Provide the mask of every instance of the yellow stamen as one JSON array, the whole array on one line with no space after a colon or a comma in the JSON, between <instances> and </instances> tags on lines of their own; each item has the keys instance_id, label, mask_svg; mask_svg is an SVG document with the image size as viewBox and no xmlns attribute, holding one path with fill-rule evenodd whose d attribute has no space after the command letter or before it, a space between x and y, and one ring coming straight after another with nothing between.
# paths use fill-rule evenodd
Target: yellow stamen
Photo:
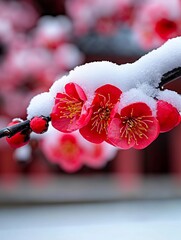
<instances>
[{"instance_id":1,"label":"yellow stamen","mask_svg":"<svg viewBox=\"0 0 181 240\"><path fill-rule=\"evenodd\" d=\"M76 117L79 117L81 114L82 107L83 105L83 101L80 101L75 98L65 97L64 98L60 98L60 103L64 103L66 105L62 106L61 105L58 107L60 110L60 114L61 114L60 118L70 118L72 122L72 120Z\"/></svg>"},{"instance_id":2,"label":"yellow stamen","mask_svg":"<svg viewBox=\"0 0 181 240\"><path fill-rule=\"evenodd\" d=\"M150 119L149 118L153 116L144 116L134 117L133 114L133 108L131 111L130 117L125 116L121 116L123 126L120 130L120 137L122 138L126 138L129 145L130 143L131 145L131 141L134 140L136 145L138 145L138 139L144 138L148 139L148 135L147 134L149 127L148 123L150 123L154 122Z\"/></svg>"},{"instance_id":3,"label":"yellow stamen","mask_svg":"<svg viewBox=\"0 0 181 240\"><path fill-rule=\"evenodd\" d=\"M100 100L100 104L97 111L93 112L91 120L92 124L92 126L91 130L92 130L96 129L97 133L101 134L102 131L107 131L108 122L110 118L110 114L113 107L113 105L110 101L110 94L108 94L107 98L106 96L99 94Z\"/></svg>"}]
</instances>

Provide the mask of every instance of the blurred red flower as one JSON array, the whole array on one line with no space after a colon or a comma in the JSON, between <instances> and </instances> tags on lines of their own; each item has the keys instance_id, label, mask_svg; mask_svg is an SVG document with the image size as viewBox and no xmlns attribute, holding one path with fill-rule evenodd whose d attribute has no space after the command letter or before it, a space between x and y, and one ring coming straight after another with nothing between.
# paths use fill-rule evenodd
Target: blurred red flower
<instances>
[{"instance_id":1,"label":"blurred red flower","mask_svg":"<svg viewBox=\"0 0 181 240\"><path fill-rule=\"evenodd\" d=\"M82 158L84 150L78 142L75 136L71 134L59 134L58 136L54 135L55 139L57 140L52 142L54 143L50 143L46 142L46 138L42 143L42 148L48 160L61 166L61 168L67 172L74 172L78 170L82 167Z\"/></svg>"},{"instance_id":2,"label":"blurred red flower","mask_svg":"<svg viewBox=\"0 0 181 240\"><path fill-rule=\"evenodd\" d=\"M150 1L144 1L137 13L136 20L133 24L133 28L132 28L135 33L139 43L142 48L148 49L152 49L161 45L166 41L171 38L181 35L180 20L180 14L181 4L180 0L170 1L162 1L152 0Z\"/></svg>"},{"instance_id":3,"label":"blurred red flower","mask_svg":"<svg viewBox=\"0 0 181 240\"><path fill-rule=\"evenodd\" d=\"M170 38L175 37L179 34L178 29L178 24L174 21L169 19L163 18L159 19L155 24L155 31L159 36L159 37L165 41L169 39Z\"/></svg>"},{"instance_id":4,"label":"blurred red flower","mask_svg":"<svg viewBox=\"0 0 181 240\"><path fill-rule=\"evenodd\" d=\"M109 144L105 142L101 144L94 144L87 141L82 137L78 131L71 133L62 133L54 128L50 125L49 131L42 135L42 140L40 146L42 151L45 155L47 160L51 162L60 166L63 170L67 172L72 173L77 171L84 165L93 168L101 168L105 166L108 161L112 160L117 152L117 148L116 148Z\"/></svg>"},{"instance_id":5,"label":"blurred red flower","mask_svg":"<svg viewBox=\"0 0 181 240\"><path fill-rule=\"evenodd\" d=\"M22 131L17 133L10 137L6 137L6 140L9 145L13 148L17 148L21 147L25 145L29 142L31 130L29 129L24 129L26 130L22 130ZM13 119L12 122L9 123L8 126L12 126L21 122L23 121L20 119Z\"/></svg>"}]
</instances>

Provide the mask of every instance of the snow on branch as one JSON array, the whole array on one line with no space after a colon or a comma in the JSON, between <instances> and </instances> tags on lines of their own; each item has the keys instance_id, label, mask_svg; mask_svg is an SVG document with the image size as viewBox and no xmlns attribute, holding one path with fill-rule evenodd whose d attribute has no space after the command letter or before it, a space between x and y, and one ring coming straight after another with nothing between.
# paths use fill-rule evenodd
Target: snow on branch
<instances>
[{"instance_id":1,"label":"snow on branch","mask_svg":"<svg viewBox=\"0 0 181 240\"><path fill-rule=\"evenodd\" d=\"M88 63L78 67L68 73L69 74L56 81L52 86L49 91L35 96L31 101L27 109L27 120L18 122L14 121L12 125L0 131L0 137L7 136L7 140L11 145L16 147L24 145L28 140L31 132L42 133L48 129L48 123L50 120L53 127L63 133L70 133L79 130L80 134L87 140L93 143L99 144L105 141L114 146L123 149L128 149L132 147L138 149L143 149L153 142L158 136L161 133L169 131L178 125L181 120L181 97L177 92L169 90L164 90L164 85L180 77L181 75L181 36L168 41L161 47L149 53L142 57L137 61L131 64L118 65L112 62L104 61Z\"/></svg>"}]
</instances>

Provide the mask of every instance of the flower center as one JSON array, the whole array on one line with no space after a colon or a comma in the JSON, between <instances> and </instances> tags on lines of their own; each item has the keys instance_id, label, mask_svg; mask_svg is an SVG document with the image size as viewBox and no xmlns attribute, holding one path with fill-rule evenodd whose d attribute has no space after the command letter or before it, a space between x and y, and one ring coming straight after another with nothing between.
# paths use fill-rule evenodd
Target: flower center
<instances>
[{"instance_id":1,"label":"flower center","mask_svg":"<svg viewBox=\"0 0 181 240\"><path fill-rule=\"evenodd\" d=\"M73 143L70 141L65 141L67 142L62 143L61 150L61 152L63 156L71 161L73 161L74 157L78 154L79 151L77 146Z\"/></svg>"},{"instance_id":2,"label":"flower center","mask_svg":"<svg viewBox=\"0 0 181 240\"><path fill-rule=\"evenodd\" d=\"M123 126L120 130L120 137L122 138L126 138L129 145L133 139L134 142L135 140L135 144L138 145L138 139L140 139L144 138L148 139L147 133L149 128L148 123L152 123L153 121L149 119L152 116L144 116L136 117L130 116L132 117L121 117L123 125ZM133 113L133 110L132 111Z\"/></svg>"},{"instance_id":3,"label":"flower center","mask_svg":"<svg viewBox=\"0 0 181 240\"><path fill-rule=\"evenodd\" d=\"M96 130L100 135L102 131L107 131L108 122L110 118L110 114L114 104L110 103L110 94L108 94L108 98L100 94L99 95L99 100L100 104L97 108L97 111L94 111L92 115L91 122L92 122L92 126L91 130L96 129Z\"/></svg>"},{"instance_id":4,"label":"flower center","mask_svg":"<svg viewBox=\"0 0 181 240\"><path fill-rule=\"evenodd\" d=\"M61 114L60 118L67 118L74 119L75 117L79 117L81 115L82 105L83 107L83 102L78 100L79 99L65 97L60 99L60 103L63 103L63 106L60 105L58 108L60 109L60 114Z\"/></svg>"}]
</instances>

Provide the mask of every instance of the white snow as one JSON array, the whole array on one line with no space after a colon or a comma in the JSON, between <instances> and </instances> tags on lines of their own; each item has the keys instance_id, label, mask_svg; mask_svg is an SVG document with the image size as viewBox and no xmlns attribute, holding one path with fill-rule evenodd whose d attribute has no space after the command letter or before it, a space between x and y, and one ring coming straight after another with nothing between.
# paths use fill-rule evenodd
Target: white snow
<instances>
[{"instance_id":1,"label":"white snow","mask_svg":"<svg viewBox=\"0 0 181 240\"><path fill-rule=\"evenodd\" d=\"M177 93L173 91L169 90L165 89L167 90L161 91L160 91L158 96L156 97L160 100L163 100L171 104L176 108L177 108L178 111L181 112L181 95L180 95Z\"/></svg>"},{"instance_id":2,"label":"white snow","mask_svg":"<svg viewBox=\"0 0 181 240\"><path fill-rule=\"evenodd\" d=\"M67 84L69 82L73 82L78 84L78 85L82 87L88 97L93 95L95 90L99 87L106 84L111 84L116 86L118 81L119 81L119 65L116 64L108 61L101 61L97 62L93 62L84 64L85 65L77 66L73 71L72 69L69 73L63 80L66 80ZM52 88L50 90L51 94L53 88L53 93L57 92L53 84ZM62 84L61 81L60 79L60 84ZM59 87L56 89L59 90Z\"/></svg>"},{"instance_id":3,"label":"white snow","mask_svg":"<svg viewBox=\"0 0 181 240\"><path fill-rule=\"evenodd\" d=\"M99 87L106 84L111 84L121 89L124 93L121 99L123 106L129 103L143 100L155 112L155 101L151 98L157 96L161 99L162 98L174 105L180 112L181 106L180 96L173 91L170 92L166 91L161 91L157 88L163 74L177 67L181 66L181 36L168 41L162 46L156 50L154 50L142 57L137 61L131 64L118 65L108 61L103 61L87 63L81 66L77 66L74 70L71 70L67 76L64 76L55 82L50 89L49 92L41 94L33 98L28 108L28 119L29 119L36 115L40 115L49 116L54 103L54 98L58 92L64 92L64 87L67 83L72 82L77 83L84 91L87 96L89 102L92 100L95 90Z\"/></svg>"},{"instance_id":4,"label":"white snow","mask_svg":"<svg viewBox=\"0 0 181 240\"><path fill-rule=\"evenodd\" d=\"M30 119L34 117L35 116L40 116L42 115L46 117L47 116L49 116L54 103L54 97L47 92L45 92L38 95L37 95L33 98L32 99L27 109L27 115L28 113L27 119Z\"/></svg>"},{"instance_id":5,"label":"white snow","mask_svg":"<svg viewBox=\"0 0 181 240\"><path fill-rule=\"evenodd\" d=\"M56 17L50 16L46 15L48 16L45 16L41 17L38 23L37 30L42 32L48 37L55 38L55 40L58 36L58 39L61 35L62 37L65 35L70 34L70 33L72 29L72 24L71 22L66 16L60 15Z\"/></svg>"},{"instance_id":6,"label":"white snow","mask_svg":"<svg viewBox=\"0 0 181 240\"><path fill-rule=\"evenodd\" d=\"M119 108L120 110L125 107L133 103L140 102L142 102L148 105L152 111L154 116L156 115L156 100L155 100L152 98L143 93L140 89L132 89L122 94L120 100Z\"/></svg>"},{"instance_id":7,"label":"white snow","mask_svg":"<svg viewBox=\"0 0 181 240\"><path fill-rule=\"evenodd\" d=\"M30 160L31 154L31 147L28 145L24 145L26 146L23 146L19 148L17 148L14 152L14 157L17 161L21 161L26 162Z\"/></svg>"},{"instance_id":8,"label":"white snow","mask_svg":"<svg viewBox=\"0 0 181 240\"><path fill-rule=\"evenodd\" d=\"M134 73L135 78L136 76L136 82L141 83L146 82L153 86L157 87L163 74L171 70L180 66L181 66L181 37L177 37L169 40L159 48L150 52L131 65L132 66L132 70ZM130 77L130 73L128 71L128 78ZM131 76L130 80L134 81L134 80Z\"/></svg>"}]
</instances>

